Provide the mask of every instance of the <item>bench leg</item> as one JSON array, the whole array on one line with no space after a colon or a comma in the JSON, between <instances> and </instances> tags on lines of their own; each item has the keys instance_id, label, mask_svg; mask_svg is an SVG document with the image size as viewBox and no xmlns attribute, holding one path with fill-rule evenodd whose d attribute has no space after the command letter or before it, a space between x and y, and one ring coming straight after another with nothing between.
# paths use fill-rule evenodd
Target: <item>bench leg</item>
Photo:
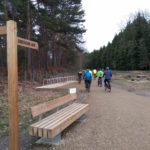
<instances>
[{"instance_id":1,"label":"bench leg","mask_svg":"<svg viewBox=\"0 0 150 150\"><path fill-rule=\"evenodd\" d=\"M53 138L47 138L43 137L39 139L36 143L38 144L42 144L53 145L59 145L61 141L61 134L59 134Z\"/></svg>"},{"instance_id":2,"label":"bench leg","mask_svg":"<svg viewBox=\"0 0 150 150\"><path fill-rule=\"evenodd\" d=\"M81 122L87 118L87 117L84 113L80 118L75 121Z\"/></svg>"}]
</instances>

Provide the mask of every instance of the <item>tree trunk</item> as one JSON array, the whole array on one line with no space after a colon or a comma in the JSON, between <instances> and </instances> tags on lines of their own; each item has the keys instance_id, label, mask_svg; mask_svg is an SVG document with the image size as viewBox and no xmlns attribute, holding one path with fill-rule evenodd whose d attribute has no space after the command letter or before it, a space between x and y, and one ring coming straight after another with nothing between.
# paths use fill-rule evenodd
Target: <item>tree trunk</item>
<instances>
[{"instance_id":1,"label":"tree trunk","mask_svg":"<svg viewBox=\"0 0 150 150\"><path fill-rule=\"evenodd\" d=\"M55 67L56 65L56 56L55 47L56 49L55 44L55 33L53 31L51 40L52 54L52 66Z\"/></svg>"},{"instance_id":2,"label":"tree trunk","mask_svg":"<svg viewBox=\"0 0 150 150\"><path fill-rule=\"evenodd\" d=\"M7 5L8 1L6 0L4 0L4 11L5 21L9 20L8 19L8 14Z\"/></svg>"},{"instance_id":3,"label":"tree trunk","mask_svg":"<svg viewBox=\"0 0 150 150\"><path fill-rule=\"evenodd\" d=\"M27 38L28 39L30 40L31 38L31 13L30 4L30 0L28 0L27 3L27 36L26 34ZM27 78L30 79L31 79L32 75L31 74L32 70L31 72L31 50L29 47L26 54L27 56Z\"/></svg>"}]
</instances>

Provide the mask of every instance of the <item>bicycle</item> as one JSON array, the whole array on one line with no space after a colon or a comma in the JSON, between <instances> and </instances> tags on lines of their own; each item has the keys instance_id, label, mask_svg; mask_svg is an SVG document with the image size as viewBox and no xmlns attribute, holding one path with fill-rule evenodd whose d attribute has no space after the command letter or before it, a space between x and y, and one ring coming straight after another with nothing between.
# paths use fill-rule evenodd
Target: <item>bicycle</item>
<instances>
[{"instance_id":1,"label":"bicycle","mask_svg":"<svg viewBox=\"0 0 150 150\"><path fill-rule=\"evenodd\" d=\"M99 77L98 80L98 86L102 87L102 77Z\"/></svg>"},{"instance_id":2,"label":"bicycle","mask_svg":"<svg viewBox=\"0 0 150 150\"><path fill-rule=\"evenodd\" d=\"M80 70L78 73L78 83L80 84L81 83L82 73Z\"/></svg>"},{"instance_id":3,"label":"bicycle","mask_svg":"<svg viewBox=\"0 0 150 150\"><path fill-rule=\"evenodd\" d=\"M105 90L106 92L108 88L108 92L111 92L111 87L110 80L106 79L105 80Z\"/></svg>"},{"instance_id":4,"label":"bicycle","mask_svg":"<svg viewBox=\"0 0 150 150\"><path fill-rule=\"evenodd\" d=\"M96 75L95 73L94 75L94 80L95 80L97 76Z\"/></svg>"},{"instance_id":5,"label":"bicycle","mask_svg":"<svg viewBox=\"0 0 150 150\"><path fill-rule=\"evenodd\" d=\"M81 78L83 77L79 76L78 79L78 83L81 84Z\"/></svg>"},{"instance_id":6,"label":"bicycle","mask_svg":"<svg viewBox=\"0 0 150 150\"><path fill-rule=\"evenodd\" d=\"M85 80L85 87L87 92L89 93L90 91L90 87L91 81L89 80Z\"/></svg>"}]
</instances>

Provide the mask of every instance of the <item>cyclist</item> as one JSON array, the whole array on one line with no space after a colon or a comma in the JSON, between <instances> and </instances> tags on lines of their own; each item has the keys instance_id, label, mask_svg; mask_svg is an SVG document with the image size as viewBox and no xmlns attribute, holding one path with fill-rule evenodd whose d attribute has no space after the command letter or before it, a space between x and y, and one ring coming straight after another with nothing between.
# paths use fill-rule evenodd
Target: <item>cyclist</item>
<instances>
[{"instance_id":1,"label":"cyclist","mask_svg":"<svg viewBox=\"0 0 150 150\"><path fill-rule=\"evenodd\" d=\"M91 73L92 76L92 72L89 68L89 72Z\"/></svg>"},{"instance_id":2,"label":"cyclist","mask_svg":"<svg viewBox=\"0 0 150 150\"><path fill-rule=\"evenodd\" d=\"M82 76L82 72L81 69L78 73L78 82L81 83Z\"/></svg>"},{"instance_id":3,"label":"cyclist","mask_svg":"<svg viewBox=\"0 0 150 150\"><path fill-rule=\"evenodd\" d=\"M98 86L101 86L102 88L102 79L104 75L104 71L103 73L102 69L99 69L98 73L97 71L98 82Z\"/></svg>"},{"instance_id":4,"label":"cyclist","mask_svg":"<svg viewBox=\"0 0 150 150\"><path fill-rule=\"evenodd\" d=\"M90 88L92 80L92 75L89 69L88 68L85 72L84 77L85 83L85 87L88 91L89 92L90 92Z\"/></svg>"},{"instance_id":5,"label":"cyclist","mask_svg":"<svg viewBox=\"0 0 150 150\"><path fill-rule=\"evenodd\" d=\"M95 79L96 79L97 70L95 69L93 69L94 80Z\"/></svg>"},{"instance_id":6,"label":"cyclist","mask_svg":"<svg viewBox=\"0 0 150 150\"><path fill-rule=\"evenodd\" d=\"M105 91L107 87L108 88L110 92L111 90L111 88L110 81L112 77L112 73L110 69L108 68L110 67L106 67L106 70L104 72L105 80L104 78L105 87Z\"/></svg>"}]
</instances>

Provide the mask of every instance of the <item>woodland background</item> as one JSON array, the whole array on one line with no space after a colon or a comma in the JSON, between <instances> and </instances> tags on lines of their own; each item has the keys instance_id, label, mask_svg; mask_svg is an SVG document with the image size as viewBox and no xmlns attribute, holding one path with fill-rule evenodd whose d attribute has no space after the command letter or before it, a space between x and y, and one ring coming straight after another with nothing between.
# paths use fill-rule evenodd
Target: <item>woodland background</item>
<instances>
[{"instance_id":1,"label":"woodland background","mask_svg":"<svg viewBox=\"0 0 150 150\"><path fill-rule=\"evenodd\" d=\"M62 73L66 71L73 71L81 67L83 54L83 48L80 46L83 42L82 38L82 34L86 31L83 25L84 21L84 12L81 4L81 0L27 0L2 0L0 3L0 26L6 25L6 20L14 20L17 22L18 30L18 36L24 38L33 40L39 43L39 50L37 51L25 48L18 47L18 54L19 76L26 80L27 79L35 80L39 78L47 77L51 74L54 74L58 72ZM5 77L7 73L6 40L6 36L0 36L0 75Z\"/></svg>"},{"instance_id":2,"label":"woodland background","mask_svg":"<svg viewBox=\"0 0 150 150\"><path fill-rule=\"evenodd\" d=\"M92 68L94 67L99 68L104 68L107 66L114 70L150 70L150 19L149 15L150 13L146 12L139 12L129 18L126 25L122 28L120 32L114 36L113 40L107 44L107 46L102 47L99 49L94 51L88 55L87 63L86 65Z\"/></svg>"},{"instance_id":3,"label":"woodland background","mask_svg":"<svg viewBox=\"0 0 150 150\"><path fill-rule=\"evenodd\" d=\"M139 12L134 15L130 17L126 24L122 28L119 33L114 36L113 40L106 45L90 53L82 46L84 42L82 37L86 30L84 26L84 16L85 14L82 8L82 0L10 0L2 0L0 3L0 26L4 26L6 23L6 21L11 19L17 21L18 31L18 36L36 41L39 43L39 50L37 51L25 48L18 47L18 57L19 77L24 80L36 80L46 78L55 75L64 75L66 71L68 73L73 73L82 68L98 68L96 69L103 68L107 66L114 70L150 70L150 17L149 12ZM6 36L0 36L0 76L3 80L7 75ZM97 21L103 21L99 17Z\"/></svg>"}]
</instances>

